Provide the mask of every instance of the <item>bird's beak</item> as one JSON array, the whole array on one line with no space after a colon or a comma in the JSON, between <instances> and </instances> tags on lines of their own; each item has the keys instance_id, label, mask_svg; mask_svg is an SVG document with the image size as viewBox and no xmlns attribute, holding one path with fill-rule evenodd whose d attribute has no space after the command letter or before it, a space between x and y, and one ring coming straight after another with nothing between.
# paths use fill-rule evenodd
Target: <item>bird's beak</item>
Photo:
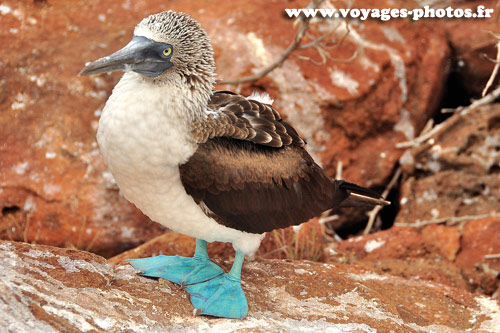
<instances>
[{"instance_id":1,"label":"bird's beak","mask_svg":"<svg viewBox=\"0 0 500 333\"><path fill-rule=\"evenodd\" d=\"M110 55L86 64L84 68L80 71L79 75L88 75L97 74L115 71L133 71L151 77L156 77L172 66L170 59L163 59L157 55L157 49L161 48L160 43L155 42L145 37L139 36L134 36L130 42L125 47Z\"/></svg>"}]
</instances>

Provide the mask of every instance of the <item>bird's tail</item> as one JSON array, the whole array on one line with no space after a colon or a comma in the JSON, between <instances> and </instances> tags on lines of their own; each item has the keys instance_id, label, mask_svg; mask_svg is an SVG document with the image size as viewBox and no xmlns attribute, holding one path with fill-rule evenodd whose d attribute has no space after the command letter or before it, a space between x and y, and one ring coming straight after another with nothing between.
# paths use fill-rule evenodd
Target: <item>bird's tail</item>
<instances>
[{"instance_id":1,"label":"bird's tail","mask_svg":"<svg viewBox=\"0 0 500 333\"><path fill-rule=\"evenodd\" d=\"M333 180L335 187L335 195L334 202L341 203L336 207L371 207L377 205L390 205L391 203L383 198L381 195L371 190L343 180Z\"/></svg>"}]
</instances>

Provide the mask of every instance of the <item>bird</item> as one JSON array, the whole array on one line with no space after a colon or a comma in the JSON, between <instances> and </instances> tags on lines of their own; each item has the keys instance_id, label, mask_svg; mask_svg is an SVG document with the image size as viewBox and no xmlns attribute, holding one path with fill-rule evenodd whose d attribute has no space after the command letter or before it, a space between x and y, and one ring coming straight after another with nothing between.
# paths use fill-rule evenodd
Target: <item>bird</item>
<instances>
[{"instance_id":1,"label":"bird","mask_svg":"<svg viewBox=\"0 0 500 333\"><path fill-rule=\"evenodd\" d=\"M331 180L306 150L306 143L272 105L273 101L267 94L253 93L247 97L232 92L214 90L216 82L214 53L208 35L198 22L187 14L169 10L147 16L138 23L128 44L115 53L85 64L79 75L88 75L119 71L124 72L104 106L98 124L97 139L101 153L122 194L152 220L174 231L196 238L194 257L160 256L129 260L130 264L145 276L165 279L181 285L189 294L196 315L244 319L248 313L248 303L241 285L241 273L244 257L256 252L266 232L303 223L327 210L343 206L369 206L390 204L375 191L341 180ZM231 242L236 254L231 269L227 273L210 259L207 253L207 242Z\"/></svg>"}]
</instances>

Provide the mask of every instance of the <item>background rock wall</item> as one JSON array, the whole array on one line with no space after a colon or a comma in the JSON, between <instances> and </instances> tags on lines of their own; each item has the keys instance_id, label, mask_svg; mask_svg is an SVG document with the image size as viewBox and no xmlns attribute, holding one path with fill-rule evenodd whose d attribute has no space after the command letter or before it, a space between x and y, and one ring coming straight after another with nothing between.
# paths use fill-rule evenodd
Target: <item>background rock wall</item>
<instances>
[{"instance_id":1,"label":"background rock wall","mask_svg":"<svg viewBox=\"0 0 500 333\"><path fill-rule=\"evenodd\" d=\"M165 231L151 222L121 197L99 154L95 139L96 126L103 104L121 74L81 77L76 75L85 63L118 49L130 39L134 25L148 13L169 9L185 11L200 21L213 41L219 78L234 78L253 73L278 57L294 38L293 20L283 17L283 9L293 3L260 1L237 3L162 1L113 2L99 1L32 1L10 2L2 2L0 40L6 47L2 48L0 116L0 204L0 237L4 238L85 249L108 256L134 246ZM349 35L345 23L328 20L312 20L307 43L329 30L334 49L320 66L321 53L312 47L299 51L269 75L255 82L237 86L220 86L221 89L235 89L247 94L254 90L268 91L276 101L275 105L309 142L308 149L333 177L339 160L343 165L343 177L366 186L383 188L403 151L394 144L414 137L438 108L453 61L452 54L460 61L464 83L484 78L492 64L472 55L485 52L494 58L494 43L486 30L495 30L498 19L465 22L473 31L471 44L465 43L457 26L462 20L430 20L352 21ZM347 210L347 216L336 222L354 224L365 219L362 213ZM359 6L384 8L390 3L380 2L360 2ZM419 6L418 2L405 1L398 5L407 8ZM292 5L299 8L308 2L298 1ZM493 7L494 1L480 2ZM482 67L480 73L470 68Z\"/></svg>"}]
</instances>

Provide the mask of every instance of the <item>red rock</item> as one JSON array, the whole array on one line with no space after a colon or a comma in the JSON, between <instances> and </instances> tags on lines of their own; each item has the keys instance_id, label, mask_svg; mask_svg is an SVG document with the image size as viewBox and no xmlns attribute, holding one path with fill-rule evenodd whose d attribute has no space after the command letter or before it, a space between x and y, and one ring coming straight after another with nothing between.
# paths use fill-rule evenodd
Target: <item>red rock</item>
<instances>
[{"instance_id":1,"label":"red rock","mask_svg":"<svg viewBox=\"0 0 500 333\"><path fill-rule=\"evenodd\" d=\"M455 229L447 230L428 228L424 233L415 228L401 227L394 227L388 230L377 232L369 235L352 238L341 242L333 246L327 258L327 262L351 262L373 270L380 274L388 274L407 278L430 281L468 290L469 286L467 282L463 277L461 270L449 257L456 249ZM433 229L442 231L436 234L434 238L428 235ZM445 235L442 239L439 235Z\"/></svg>"},{"instance_id":2,"label":"red rock","mask_svg":"<svg viewBox=\"0 0 500 333\"><path fill-rule=\"evenodd\" d=\"M217 319L205 317L193 317L188 294L179 287L165 280L155 280L141 277L127 264L112 266L103 258L87 252L4 241L0 243L0 286L1 290L0 315L7 330L24 331L128 331L133 332L156 331L353 331L407 332L436 331L493 331L500 319L500 304L484 296L476 296L458 289L428 282L414 281L364 271L350 265L313 263L306 261L260 260L246 262L242 272L243 284L249 303L249 316L244 320Z\"/></svg>"},{"instance_id":3,"label":"red rock","mask_svg":"<svg viewBox=\"0 0 500 333\"><path fill-rule=\"evenodd\" d=\"M492 17L481 19L467 19L439 20L438 24L442 24L446 31L450 44L454 52L455 61L457 62L456 69L459 79L469 93L479 97L493 70L494 63L486 58L495 59L497 52L496 46L497 40L490 32L500 34L500 13L498 9L498 2L494 0L482 0L480 1L469 1L461 3L454 3L453 8L471 8L475 13L477 7L482 5L489 9L494 9ZM493 87L499 82L498 77Z\"/></svg>"},{"instance_id":4,"label":"red rock","mask_svg":"<svg viewBox=\"0 0 500 333\"><path fill-rule=\"evenodd\" d=\"M500 230L498 226L498 217L480 219L489 216L499 216L498 203L500 199L500 182L497 171L500 160L500 125L500 104L493 104L473 110L466 114L456 114L447 120L448 129L433 139L434 141L409 150L403 161L403 168L410 174L401 189L401 208L396 218L397 225L412 224L416 226L446 222L453 226L428 226L422 233L427 242L434 243L451 261L456 253L454 263L462 272L463 278L469 289L492 295L498 289L500 268L499 259L485 259L483 255L499 253ZM461 236L459 249L457 245L458 237Z\"/></svg>"},{"instance_id":5,"label":"red rock","mask_svg":"<svg viewBox=\"0 0 500 333\"><path fill-rule=\"evenodd\" d=\"M95 131L99 112L120 74L85 77L76 77L85 62L106 55L122 46L130 39L134 25L147 14L169 9L187 12L200 21L214 42L219 78L232 78L251 73L277 58L290 43L295 33L291 20L283 18L283 10L291 5L286 1L216 2L156 1L126 3L97 1L91 3L50 1L21 2L2 1L2 28L0 41L9 47L0 50L2 62L2 91L7 92L0 101L0 107L5 111L0 116L0 195L0 207L5 210L0 219L0 238L19 240L87 249L108 256L121 252L163 232L159 226L151 223L121 197L103 164L95 143ZM393 20L382 23L376 20L366 20L363 24L351 26L351 34L334 51L333 57L347 60L358 48L359 56L349 63L329 61L320 66L293 56L263 80L236 88L246 93L256 89L269 91L276 100L275 105L309 141L309 149L324 165L329 175L333 176L337 160L343 161L345 178L363 185L373 186L385 183L401 153L393 144L420 129L437 107L446 75L449 50L443 29L424 21ZM330 19L311 23L311 35L318 35L320 30L335 26ZM296 54L318 60L317 50L307 49ZM379 7L395 6L390 0L375 3ZM294 7L306 6L308 0L294 2ZM344 35L339 27L338 38Z\"/></svg>"},{"instance_id":6,"label":"red rock","mask_svg":"<svg viewBox=\"0 0 500 333\"><path fill-rule=\"evenodd\" d=\"M500 104L492 104L472 111L465 115L455 114L446 121L453 125L448 126L449 130L445 131L435 138L432 144L425 144L407 151L401 161L404 169L409 175L401 188L400 210L396 218L396 223L401 225L408 224L422 224L443 221L453 221L453 219L471 216L470 220L477 219L473 216L488 215L498 211L498 203L500 196L500 180L498 176L498 168L500 161L500 125Z\"/></svg>"},{"instance_id":7,"label":"red rock","mask_svg":"<svg viewBox=\"0 0 500 333\"><path fill-rule=\"evenodd\" d=\"M342 262L355 263L375 271L380 274L388 274L408 278L431 281L486 294L498 299L499 295L498 288L500 280L500 258L486 258L485 255L500 254L500 242L498 242L500 231L499 217L465 222L462 232L460 228L440 225L430 225L422 228L394 227L388 230L374 233L366 236L355 237L331 246L326 258L326 262Z\"/></svg>"},{"instance_id":8,"label":"red rock","mask_svg":"<svg viewBox=\"0 0 500 333\"><path fill-rule=\"evenodd\" d=\"M493 254L500 254L500 218L496 217L467 222L463 230L461 245L461 249L457 256L456 263L463 271L465 277L472 286L482 292L491 295L497 290L500 280L500 259L487 259L484 255Z\"/></svg>"},{"instance_id":9,"label":"red rock","mask_svg":"<svg viewBox=\"0 0 500 333\"><path fill-rule=\"evenodd\" d=\"M432 252L434 256L440 256L439 252L436 252L434 246L430 244L426 244L422 236L417 229L404 227L393 227L393 228L368 235L351 238L336 244L335 251L342 253L352 253L356 259L376 260L384 258L396 258L400 259L421 257Z\"/></svg>"},{"instance_id":10,"label":"red rock","mask_svg":"<svg viewBox=\"0 0 500 333\"><path fill-rule=\"evenodd\" d=\"M436 246L445 257L450 261L454 261L457 253L460 249L460 232L456 228L452 227L448 227L441 225L430 225L422 229L422 236L425 242L432 245Z\"/></svg>"}]
</instances>

